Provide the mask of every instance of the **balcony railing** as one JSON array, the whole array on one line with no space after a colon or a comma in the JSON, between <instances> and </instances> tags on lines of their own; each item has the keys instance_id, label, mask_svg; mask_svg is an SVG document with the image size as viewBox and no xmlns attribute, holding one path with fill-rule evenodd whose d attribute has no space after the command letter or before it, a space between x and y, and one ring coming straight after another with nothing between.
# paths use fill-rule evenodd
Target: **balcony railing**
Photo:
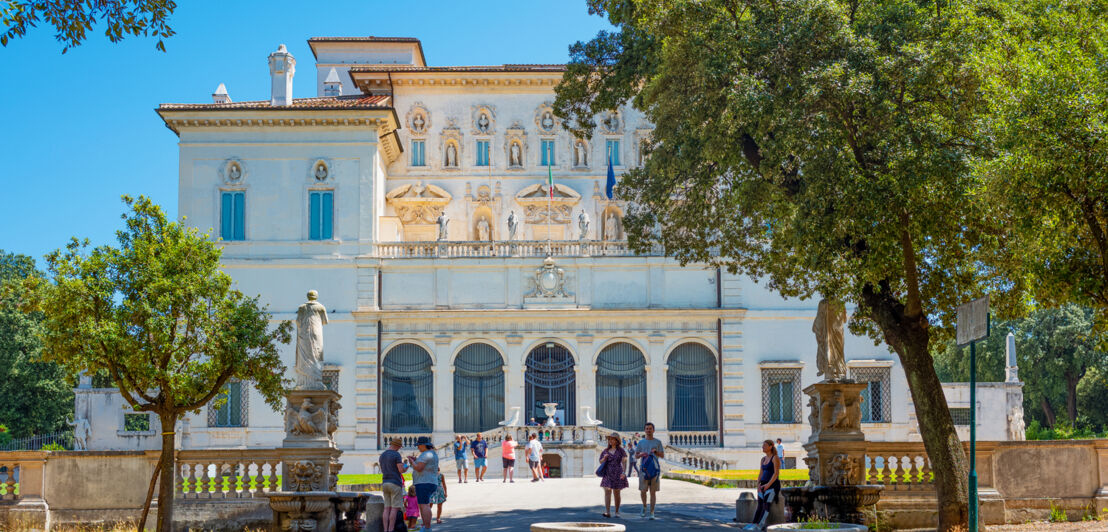
<instances>
[{"instance_id":1,"label":"balcony railing","mask_svg":"<svg viewBox=\"0 0 1108 532\"><path fill-rule=\"evenodd\" d=\"M281 458L274 449L214 449L210 450L182 450L177 453L176 497L183 499L229 499L262 497L267 493L280 490L279 481Z\"/></svg>"},{"instance_id":2,"label":"balcony railing","mask_svg":"<svg viewBox=\"0 0 1108 532\"><path fill-rule=\"evenodd\" d=\"M720 447L718 431L671 431L668 433L670 445L678 447Z\"/></svg>"},{"instance_id":3,"label":"balcony railing","mask_svg":"<svg viewBox=\"0 0 1108 532\"><path fill-rule=\"evenodd\" d=\"M474 257L530 257L561 256L565 257L618 256L664 256L664 250L659 246L645 253L634 253L625 241L574 241L442 241L390 242L377 244L377 255L382 258L451 258Z\"/></svg>"}]
</instances>

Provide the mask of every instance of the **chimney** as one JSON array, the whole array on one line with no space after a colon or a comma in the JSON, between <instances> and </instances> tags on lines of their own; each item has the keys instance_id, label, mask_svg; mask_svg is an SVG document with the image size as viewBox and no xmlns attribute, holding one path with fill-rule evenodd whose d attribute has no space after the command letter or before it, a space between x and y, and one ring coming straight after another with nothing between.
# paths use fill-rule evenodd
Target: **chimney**
<instances>
[{"instance_id":1,"label":"chimney","mask_svg":"<svg viewBox=\"0 0 1108 532\"><path fill-rule=\"evenodd\" d=\"M224 84L220 83L216 90L212 95L212 99L213 103L218 104L233 103L228 93Z\"/></svg>"},{"instance_id":2,"label":"chimney","mask_svg":"<svg viewBox=\"0 0 1108 532\"><path fill-rule=\"evenodd\" d=\"M332 66L323 84L323 96L342 96L342 84L336 70Z\"/></svg>"},{"instance_id":3,"label":"chimney","mask_svg":"<svg viewBox=\"0 0 1108 532\"><path fill-rule=\"evenodd\" d=\"M271 77L271 106L288 106L292 104L293 78L295 71L295 59L287 50L286 45L281 44L276 52L270 54L268 58Z\"/></svg>"}]
</instances>

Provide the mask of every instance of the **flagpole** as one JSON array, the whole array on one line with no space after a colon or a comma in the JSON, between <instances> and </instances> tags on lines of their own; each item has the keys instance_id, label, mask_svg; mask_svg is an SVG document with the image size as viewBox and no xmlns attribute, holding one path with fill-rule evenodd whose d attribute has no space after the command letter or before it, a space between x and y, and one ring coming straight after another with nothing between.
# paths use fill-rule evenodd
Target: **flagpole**
<instances>
[{"instance_id":1,"label":"flagpole","mask_svg":"<svg viewBox=\"0 0 1108 532\"><path fill-rule=\"evenodd\" d=\"M549 158L548 156L548 198L547 233L547 255L552 257L551 240L551 232L550 221L553 214L552 209L553 188L552 171Z\"/></svg>"}]
</instances>

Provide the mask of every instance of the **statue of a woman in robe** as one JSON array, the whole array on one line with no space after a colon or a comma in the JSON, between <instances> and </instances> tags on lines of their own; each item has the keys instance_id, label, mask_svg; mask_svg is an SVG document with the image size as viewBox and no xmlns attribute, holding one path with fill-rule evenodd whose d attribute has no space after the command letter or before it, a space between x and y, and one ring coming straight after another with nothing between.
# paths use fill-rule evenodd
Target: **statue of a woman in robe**
<instances>
[{"instance_id":1,"label":"statue of a woman in robe","mask_svg":"<svg viewBox=\"0 0 1108 532\"><path fill-rule=\"evenodd\" d=\"M297 376L297 382L296 389L307 390L319 390L324 389L322 378L323 344L323 326L328 323L327 312L325 307L317 301L318 293L314 290L310 290L307 294L308 301L299 306L297 313L297 331L295 372Z\"/></svg>"}]
</instances>

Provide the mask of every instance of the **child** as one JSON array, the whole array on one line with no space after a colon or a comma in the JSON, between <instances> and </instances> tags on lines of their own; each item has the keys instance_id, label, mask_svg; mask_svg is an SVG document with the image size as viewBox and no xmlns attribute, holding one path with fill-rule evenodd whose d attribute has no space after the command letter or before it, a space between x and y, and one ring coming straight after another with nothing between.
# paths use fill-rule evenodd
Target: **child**
<instances>
[{"instance_id":1,"label":"child","mask_svg":"<svg viewBox=\"0 0 1108 532\"><path fill-rule=\"evenodd\" d=\"M408 521L407 526L409 530L414 530L420 515L418 505L414 484L409 486L407 494L404 498L405 506L405 517Z\"/></svg>"},{"instance_id":2,"label":"child","mask_svg":"<svg viewBox=\"0 0 1108 532\"><path fill-rule=\"evenodd\" d=\"M441 513L442 515L443 504L446 500L447 496L445 478L440 472L439 479L439 484L436 491L430 496L430 503L433 505L437 504L436 524L442 524Z\"/></svg>"}]
</instances>

